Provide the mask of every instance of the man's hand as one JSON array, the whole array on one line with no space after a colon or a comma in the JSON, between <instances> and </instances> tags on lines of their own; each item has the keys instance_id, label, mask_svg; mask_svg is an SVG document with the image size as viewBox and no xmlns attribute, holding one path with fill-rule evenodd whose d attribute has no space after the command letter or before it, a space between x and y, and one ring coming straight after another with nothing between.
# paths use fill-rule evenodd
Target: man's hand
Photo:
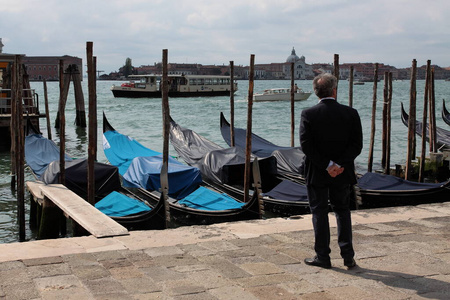
<instances>
[{"instance_id":1,"label":"man's hand","mask_svg":"<svg viewBox=\"0 0 450 300\"><path fill-rule=\"evenodd\" d=\"M344 168L337 165L337 164L333 164L327 168L327 171L332 178L333 176L333 178L341 174L344 170Z\"/></svg>"}]
</instances>

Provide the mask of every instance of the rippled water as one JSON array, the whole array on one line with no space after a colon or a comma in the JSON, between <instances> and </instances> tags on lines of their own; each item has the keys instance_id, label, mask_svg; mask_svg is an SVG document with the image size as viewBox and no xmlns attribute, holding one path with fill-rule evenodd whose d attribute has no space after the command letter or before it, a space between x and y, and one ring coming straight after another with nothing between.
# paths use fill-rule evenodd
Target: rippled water
<instances>
[{"instance_id":1,"label":"rippled water","mask_svg":"<svg viewBox=\"0 0 450 300\"><path fill-rule=\"evenodd\" d=\"M97 81L98 118L98 161L106 162L102 147L102 111L105 111L112 126L121 133L132 136L146 146L157 151L163 151L161 99L140 99L114 98L110 90L111 84L120 84L120 82ZM199 98L173 98L169 99L171 115L181 126L190 128L221 146L227 147L221 136L219 128L219 117L222 110L229 120L229 97L213 97ZM252 126L253 132L279 145L289 146L291 141L290 130L290 102L258 102L253 104ZM0 158L0 244L18 241L18 229L16 217L17 211L15 196L10 190L10 163L9 152L2 152ZM400 103L404 102L407 110L409 106L409 81L393 81L391 164L402 164L406 161L407 129L402 123L400 117ZM363 85L355 85L353 95L354 107L358 110L362 120L364 133L364 150L357 160L358 172L366 172L370 139L373 90L373 82ZM73 124L75 117L75 106L72 85L66 108L66 150L72 157L87 157L87 130L76 128ZM239 88L235 96L235 126L245 128L247 123L247 109L248 81L238 81ZM381 116L383 93L383 80L378 85L377 117L374 156L374 169L380 168L381 154ZM449 107L450 82L436 81L436 102L437 126L444 128L449 128L440 118L442 99L446 99ZM48 82L49 109L52 126L55 122L59 92L57 82ZM302 109L314 105L318 99L312 95L308 100L295 103L295 145L299 146L298 131L300 113ZM260 92L267 88L290 87L290 81L255 81L254 92ZM424 81L417 81L417 117L420 121L423 98ZM338 101L348 104L348 81L339 81ZM44 109L43 82L33 82L32 87L39 93L41 113ZM299 87L305 90L312 90L312 81L296 81ZM86 110L88 110L87 79L82 84L85 98ZM46 120L41 119L41 131L47 137ZM52 130L53 141L58 142L59 138L53 127ZM33 233L27 229L27 239L34 239ZM25 180L33 180L32 176L28 173ZM171 155L176 156L176 152L170 147ZM28 210L29 200L25 199Z\"/></svg>"}]
</instances>

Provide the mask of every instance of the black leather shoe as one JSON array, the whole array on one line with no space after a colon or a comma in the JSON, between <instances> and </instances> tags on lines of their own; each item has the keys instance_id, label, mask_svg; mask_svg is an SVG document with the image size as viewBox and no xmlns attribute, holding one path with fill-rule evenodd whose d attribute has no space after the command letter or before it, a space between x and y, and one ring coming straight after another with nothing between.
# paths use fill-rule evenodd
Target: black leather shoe
<instances>
[{"instance_id":1,"label":"black leather shoe","mask_svg":"<svg viewBox=\"0 0 450 300\"><path fill-rule=\"evenodd\" d=\"M357 265L355 260L352 258L350 259L344 259L344 265L348 268L350 269L356 267L356 265Z\"/></svg>"},{"instance_id":2,"label":"black leather shoe","mask_svg":"<svg viewBox=\"0 0 450 300\"><path fill-rule=\"evenodd\" d=\"M305 264L313 266L321 267L323 268L330 269L332 266L330 261L322 261L316 256L313 258L307 258L304 260Z\"/></svg>"}]
</instances>

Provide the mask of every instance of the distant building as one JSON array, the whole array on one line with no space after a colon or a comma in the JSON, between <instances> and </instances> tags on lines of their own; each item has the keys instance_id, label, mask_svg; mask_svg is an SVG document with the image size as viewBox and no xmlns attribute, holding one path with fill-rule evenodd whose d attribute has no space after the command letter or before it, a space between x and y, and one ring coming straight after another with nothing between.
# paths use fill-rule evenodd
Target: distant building
<instances>
[{"instance_id":1,"label":"distant building","mask_svg":"<svg viewBox=\"0 0 450 300\"><path fill-rule=\"evenodd\" d=\"M294 79L310 79L314 77L314 75L312 71L312 67L305 62L305 58L304 56L298 57L295 52L295 49L293 48L291 53L292 54L287 57L286 62L284 65L284 70L285 78L287 79L291 79L291 64L294 63Z\"/></svg>"},{"instance_id":2,"label":"distant building","mask_svg":"<svg viewBox=\"0 0 450 300\"><path fill-rule=\"evenodd\" d=\"M64 61L63 71L70 65L73 64L77 65L78 69L82 75L81 78L83 78L83 67L81 58L65 55L63 56L24 56L22 63L26 66L27 72L29 76L30 81L40 81L44 80L51 81L59 81L59 67L60 59Z\"/></svg>"}]
</instances>

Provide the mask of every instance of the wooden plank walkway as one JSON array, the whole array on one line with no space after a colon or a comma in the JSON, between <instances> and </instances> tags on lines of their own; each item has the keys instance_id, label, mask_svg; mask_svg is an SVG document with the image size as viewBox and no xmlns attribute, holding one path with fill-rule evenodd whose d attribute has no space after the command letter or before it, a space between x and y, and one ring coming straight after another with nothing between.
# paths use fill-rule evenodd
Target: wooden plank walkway
<instances>
[{"instance_id":1,"label":"wooden plank walkway","mask_svg":"<svg viewBox=\"0 0 450 300\"><path fill-rule=\"evenodd\" d=\"M46 198L52 202L57 206L68 216L94 236L98 238L105 237L125 235L129 234L127 229L101 212L82 198L61 184L53 184L47 185L37 182L27 182L26 185L30 192L38 203Z\"/></svg>"}]
</instances>

